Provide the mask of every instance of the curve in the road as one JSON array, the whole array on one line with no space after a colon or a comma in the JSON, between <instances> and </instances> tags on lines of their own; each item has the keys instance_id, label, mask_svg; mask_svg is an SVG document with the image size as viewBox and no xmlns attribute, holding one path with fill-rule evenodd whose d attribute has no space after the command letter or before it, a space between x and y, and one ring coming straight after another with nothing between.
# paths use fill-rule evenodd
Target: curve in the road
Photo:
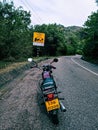
<instances>
[{"instance_id":1,"label":"curve in the road","mask_svg":"<svg viewBox=\"0 0 98 130\"><path fill-rule=\"evenodd\" d=\"M98 73L96 73L93 71L83 66L77 62L72 58L71 59L72 61L79 66L93 74L97 76L98 76Z\"/></svg>"}]
</instances>

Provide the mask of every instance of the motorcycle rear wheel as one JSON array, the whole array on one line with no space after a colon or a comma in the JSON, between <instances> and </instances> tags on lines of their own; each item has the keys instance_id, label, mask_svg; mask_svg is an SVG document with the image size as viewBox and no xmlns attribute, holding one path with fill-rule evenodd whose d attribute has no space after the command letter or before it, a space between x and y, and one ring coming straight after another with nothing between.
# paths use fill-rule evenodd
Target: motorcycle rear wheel
<instances>
[{"instance_id":1,"label":"motorcycle rear wheel","mask_svg":"<svg viewBox=\"0 0 98 130\"><path fill-rule=\"evenodd\" d=\"M51 120L53 123L54 124L58 124L59 123L58 116L58 111L57 110L55 111L51 111L51 113L49 113Z\"/></svg>"},{"instance_id":2,"label":"motorcycle rear wheel","mask_svg":"<svg viewBox=\"0 0 98 130\"><path fill-rule=\"evenodd\" d=\"M53 115L52 116L52 121L54 124L58 124L59 123L58 116L57 114Z\"/></svg>"}]
</instances>

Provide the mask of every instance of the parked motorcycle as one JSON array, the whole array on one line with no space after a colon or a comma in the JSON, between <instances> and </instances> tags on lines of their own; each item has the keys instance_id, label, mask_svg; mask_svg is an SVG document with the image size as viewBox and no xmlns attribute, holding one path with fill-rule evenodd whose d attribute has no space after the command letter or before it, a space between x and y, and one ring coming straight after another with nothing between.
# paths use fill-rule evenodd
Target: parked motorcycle
<instances>
[{"instance_id":1,"label":"parked motorcycle","mask_svg":"<svg viewBox=\"0 0 98 130\"><path fill-rule=\"evenodd\" d=\"M56 69L56 67L52 65L54 62L58 62L58 60L59 59L55 58L48 64L44 64L42 67L38 67L38 65L34 60L33 62L36 64L32 67L36 67L42 70L42 82L40 83L40 87L43 97L44 104L46 108L47 113L48 113L51 118L53 122L53 123L58 124L59 120L58 119L58 110L61 109L61 111L65 112L66 111L65 107L61 101L60 100L60 99L62 100L63 98L59 98L58 94L61 93L57 91L57 87L56 83L52 74L53 69ZM32 62L32 60L32 59L27 60L31 62Z\"/></svg>"}]
</instances>

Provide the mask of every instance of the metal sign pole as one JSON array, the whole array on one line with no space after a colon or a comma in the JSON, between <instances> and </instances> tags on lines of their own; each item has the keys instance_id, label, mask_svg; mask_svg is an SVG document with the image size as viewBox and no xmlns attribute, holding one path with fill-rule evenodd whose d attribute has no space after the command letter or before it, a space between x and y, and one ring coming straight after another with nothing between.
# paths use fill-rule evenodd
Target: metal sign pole
<instances>
[{"instance_id":1,"label":"metal sign pole","mask_svg":"<svg viewBox=\"0 0 98 130\"><path fill-rule=\"evenodd\" d=\"M37 57L39 57L39 47L37 45Z\"/></svg>"}]
</instances>

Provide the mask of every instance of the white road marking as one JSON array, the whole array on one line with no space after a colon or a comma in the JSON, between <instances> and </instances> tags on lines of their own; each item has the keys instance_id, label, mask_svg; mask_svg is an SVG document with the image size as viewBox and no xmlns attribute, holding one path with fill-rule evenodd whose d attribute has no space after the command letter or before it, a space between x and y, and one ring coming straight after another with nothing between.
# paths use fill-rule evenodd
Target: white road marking
<instances>
[{"instance_id":1,"label":"white road marking","mask_svg":"<svg viewBox=\"0 0 98 130\"><path fill-rule=\"evenodd\" d=\"M79 66L93 74L97 76L98 76L98 73L96 73L93 71L83 66L78 63L72 58L71 59L72 61Z\"/></svg>"}]
</instances>

